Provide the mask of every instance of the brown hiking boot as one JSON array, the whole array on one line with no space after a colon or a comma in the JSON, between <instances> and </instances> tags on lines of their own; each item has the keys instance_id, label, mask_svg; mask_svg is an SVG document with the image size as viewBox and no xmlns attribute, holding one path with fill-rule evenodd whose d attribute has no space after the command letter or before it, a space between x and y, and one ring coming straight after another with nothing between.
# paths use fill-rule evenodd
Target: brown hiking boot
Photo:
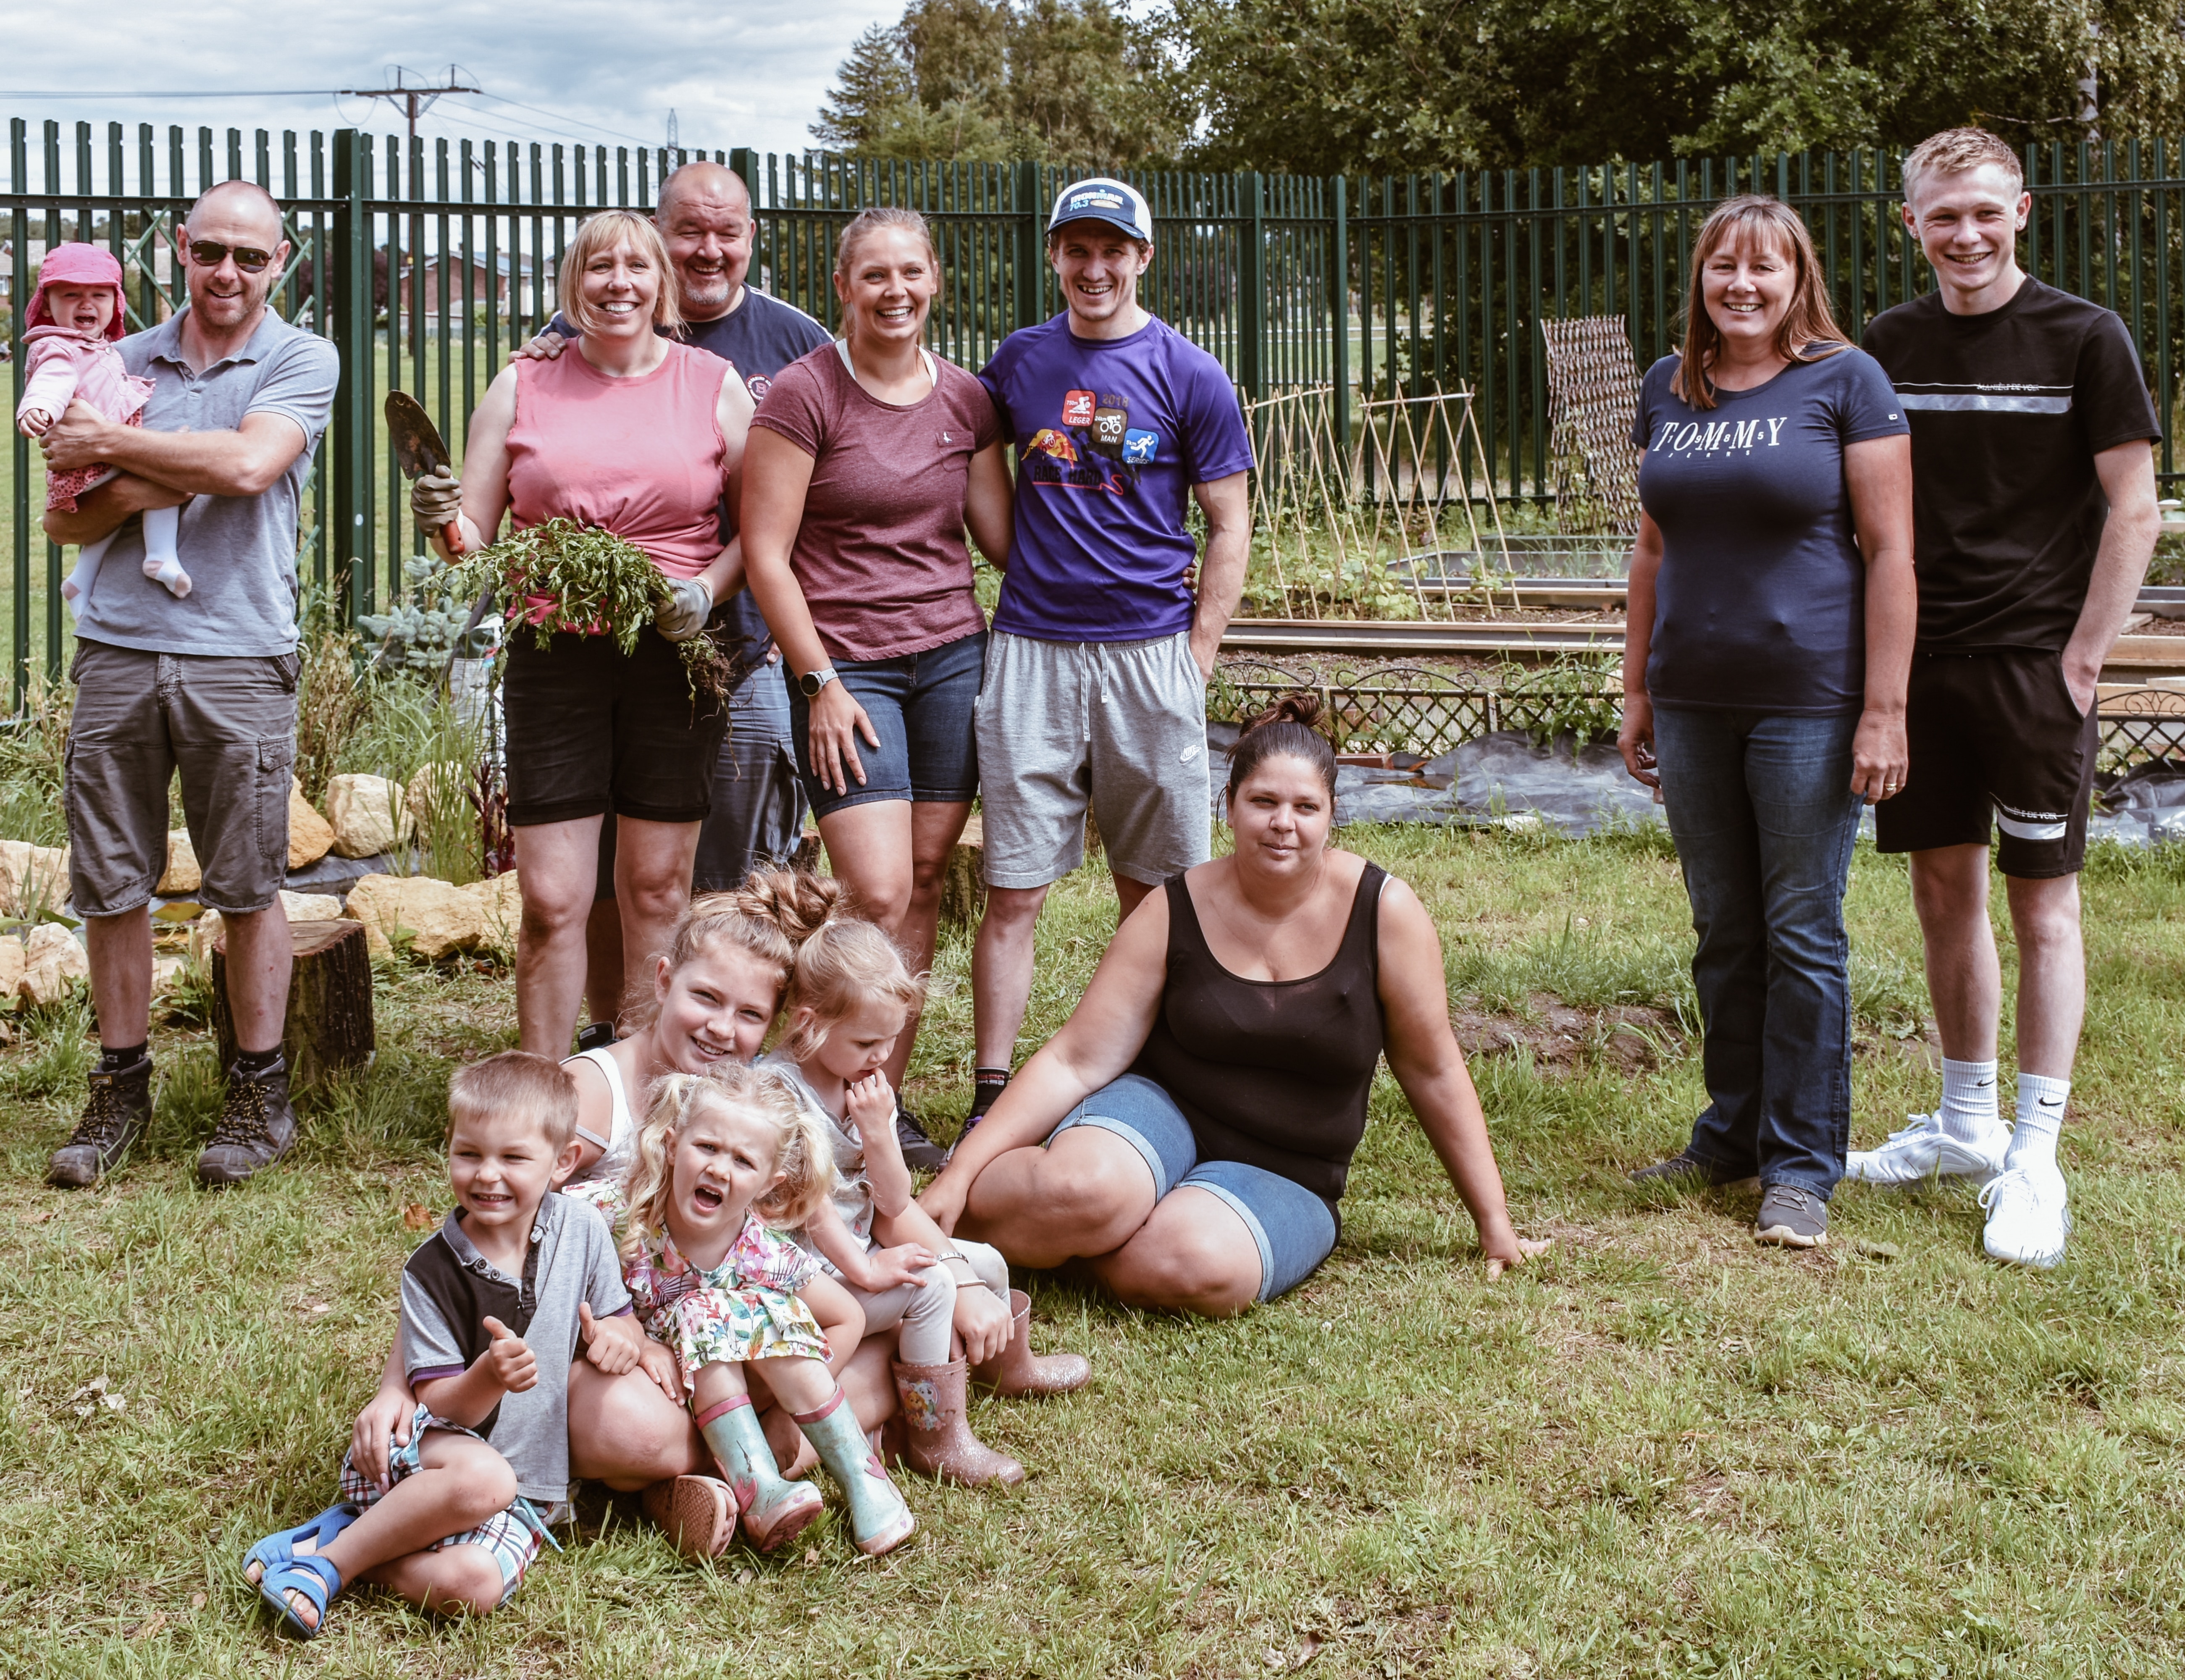
<instances>
[{"instance_id":1,"label":"brown hiking boot","mask_svg":"<svg viewBox=\"0 0 2185 1680\"><path fill-rule=\"evenodd\" d=\"M295 1141L296 1119L289 1097L286 1059L277 1058L271 1067L247 1076L238 1065L229 1067L221 1113L210 1141L197 1159L196 1172L200 1181L211 1188L239 1184L285 1153Z\"/></svg>"},{"instance_id":2,"label":"brown hiking boot","mask_svg":"<svg viewBox=\"0 0 2185 1680\"><path fill-rule=\"evenodd\" d=\"M92 1072L88 1075L89 1097L82 1115L66 1142L50 1156L47 1182L57 1187L87 1187L109 1171L142 1136L152 1115L152 1060L147 1055L128 1068L111 1072Z\"/></svg>"}]
</instances>

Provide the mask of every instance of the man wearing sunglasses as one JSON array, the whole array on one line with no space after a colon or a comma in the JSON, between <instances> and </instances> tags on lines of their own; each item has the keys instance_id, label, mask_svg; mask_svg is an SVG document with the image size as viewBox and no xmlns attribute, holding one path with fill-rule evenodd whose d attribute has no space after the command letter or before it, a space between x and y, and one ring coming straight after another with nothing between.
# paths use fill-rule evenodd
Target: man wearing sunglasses
<instances>
[{"instance_id":1,"label":"man wearing sunglasses","mask_svg":"<svg viewBox=\"0 0 2185 1680\"><path fill-rule=\"evenodd\" d=\"M93 1184L138 1139L152 1113L152 1064L147 1051L153 957L148 903L166 862L170 778L179 769L185 818L204 874L199 901L222 915L238 1054L227 1070L223 1109L196 1172L207 1186L238 1183L288 1150L296 1130L280 1045L293 957L281 901L295 735L297 556L299 495L330 412L339 368L332 345L280 321L265 303L290 254L278 204L262 188L238 181L209 189L193 207L176 242L188 306L119 346L129 371L154 382L141 429L116 425L75 402L41 440L49 471L109 463L118 476L44 521L53 541L79 544L117 533L92 591L79 602L75 702L64 791L73 907L84 920L102 1050L81 1123L49 1163L49 1182L66 1187ZM142 573L140 512L180 505L179 551L193 589L179 600Z\"/></svg>"}]
</instances>

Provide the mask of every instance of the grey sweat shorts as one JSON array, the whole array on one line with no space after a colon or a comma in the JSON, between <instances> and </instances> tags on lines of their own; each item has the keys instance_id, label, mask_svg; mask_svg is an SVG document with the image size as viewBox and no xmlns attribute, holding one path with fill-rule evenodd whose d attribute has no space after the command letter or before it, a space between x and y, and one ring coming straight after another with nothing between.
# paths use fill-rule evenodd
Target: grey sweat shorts
<instances>
[{"instance_id":1,"label":"grey sweat shorts","mask_svg":"<svg viewBox=\"0 0 2185 1680\"><path fill-rule=\"evenodd\" d=\"M70 846L70 893L78 916L123 914L148 902L166 867L170 780L178 769L186 822L203 873L199 902L222 913L249 913L273 905L287 873L289 801L295 750L297 656L204 656L152 653L81 639L70 673L77 689L66 750L64 803Z\"/></svg>"},{"instance_id":2,"label":"grey sweat shorts","mask_svg":"<svg viewBox=\"0 0 2185 1680\"><path fill-rule=\"evenodd\" d=\"M1205 740L1204 683L1183 633L1155 639L1107 643L1057 643L997 632L991 634L975 716L986 885L1024 890L1049 885L1082 862L1085 816L1089 804L1115 873L1144 884L1158 883L1210 857L1210 808Z\"/></svg>"}]
</instances>

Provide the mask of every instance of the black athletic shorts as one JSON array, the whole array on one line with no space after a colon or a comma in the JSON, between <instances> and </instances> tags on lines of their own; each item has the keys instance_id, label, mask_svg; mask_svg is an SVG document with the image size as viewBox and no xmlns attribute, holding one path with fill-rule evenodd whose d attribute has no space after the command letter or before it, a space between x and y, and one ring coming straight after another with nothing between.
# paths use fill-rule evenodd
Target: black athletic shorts
<instances>
[{"instance_id":1,"label":"black athletic shorts","mask_svg":"<svg viewBox=\"0 0 2185 1680\"><path fill-rule=\"evenodd\" d=\"M2080 713L2065 685L2059 652L2025 649L1964 654L1915 653L1907 698L1910 775L1905 790L1875 807L1880 851L1896 853L1991 841L1992 824L2001 831L1997 862L2004 875L2044 879L2073 874L2082 868L2099 739L2096 716Z\"/></svg>"},{"instance_id":2,"label":"black athletic shorts","mask_svg":"<svg viewBox=\"0 0 2185 1680\"><path fill-rule=\"evenodd\" d=\"M634 654L623 656L611 636L556 633L545 650L538 649L528 626L511 628L503 686L510 826L542 825L604 813L609 809L634 819L665 823L700 822L709 814L714 773L728 718L719 702L693 695L677 648L649 627L641 632Z\"/></svg>"}]
</instances>

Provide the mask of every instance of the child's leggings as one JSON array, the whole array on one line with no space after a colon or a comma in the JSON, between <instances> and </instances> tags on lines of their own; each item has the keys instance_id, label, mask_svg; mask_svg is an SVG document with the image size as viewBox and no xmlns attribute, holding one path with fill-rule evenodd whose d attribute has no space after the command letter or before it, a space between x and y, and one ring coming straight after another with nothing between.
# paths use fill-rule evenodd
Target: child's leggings
<instances>
[{"instance_id":1,"label":"child's leggings","mask_svg":"<svg viewBox=\"0 0 2185 1680\"><path fill-rule=\"evenodd\" d=\"M921 1273L923 1285L904 1284L879 1293L869 1293L845 1284L865 1311L867 1334L902 1326L898 1356L905 1365L942 1365L948 1362L958 1284L948 1264L945 1261ZM1006 1309L1009 1299L1007 1263L990 1245L958 1240L953 1244L980 1281L995 1292L996 1298Z\"/></svg>"}]
</instances>

